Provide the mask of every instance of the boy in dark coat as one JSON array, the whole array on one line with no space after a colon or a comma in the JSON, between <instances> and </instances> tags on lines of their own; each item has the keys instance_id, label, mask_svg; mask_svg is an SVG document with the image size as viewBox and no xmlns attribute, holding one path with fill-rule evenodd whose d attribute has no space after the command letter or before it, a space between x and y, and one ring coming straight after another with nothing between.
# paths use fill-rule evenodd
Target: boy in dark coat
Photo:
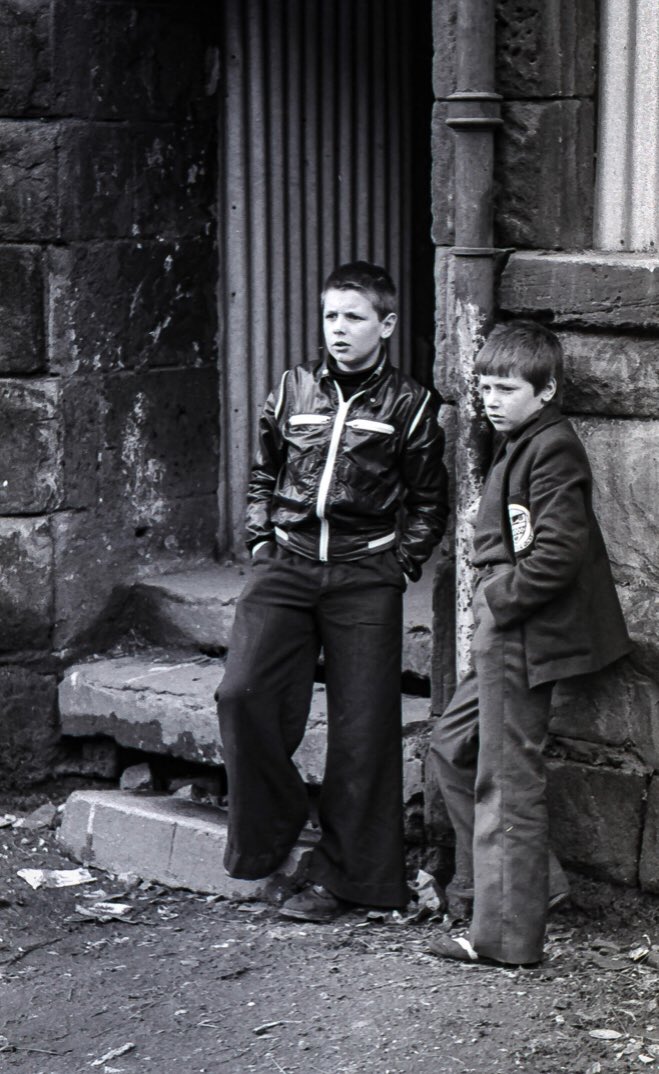
<instances>
[{"instance_id":1,"label":"boy in dark coat","mask_svg":"<svg viewBox=\"0 0 659 1074\"><path fill-rule=\"evenodd\" d=\"M473 914L469 938L441 932L432 943L431 952L441 957L525 965L540 961L550 894L546 781L542 753L547 730L552 687L557 680L597 671L627 653L630 647L602 536L592 508L592 476L584 447L558 405L562 383L562 352L556 336L538 323L519 321L494 329L480 353L475 367L487 416L501 438L483 490L474 533L473 565L478 569L473 601L472 668L434 729L430 755L456 836L456 875L446 891L449 896L473 897Z\"/></svg>"},{"instance_id":2,"label":"boy in dark coat","mask_svg":"<svg viewBox=\"0 0 659 1074\"><path fill-rule=\"evenodd\" d=\"M394 908L407 902L403 832L401 714L400 688L403 592L408 578L415 580L446 526L447 480L442 458L444 440L430 392L390 364L384 345L396 327L395 288L387 272L367 262L340 265L327 279L321 300L327 355L287 371L266 403L261 416L258 448L248 491L247 542L253 557L252 574L238 603L225 676L217 694L229 794L229 836L224 864L232 876L255 879L272 873L290 853L308 816L307 790L292 758L304 734L319 648L323 648L328 707L328 748L319 805L320 838L311 855L308 886L283 904L285 917L320 922L329 921L352 903Z\"/></svg>"}]
</instances>

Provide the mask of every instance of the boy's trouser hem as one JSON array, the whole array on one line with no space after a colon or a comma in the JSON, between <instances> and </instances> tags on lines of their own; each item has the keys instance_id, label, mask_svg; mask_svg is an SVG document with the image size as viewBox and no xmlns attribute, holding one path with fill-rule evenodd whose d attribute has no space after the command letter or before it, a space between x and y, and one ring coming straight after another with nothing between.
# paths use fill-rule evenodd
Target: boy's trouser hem
<instances>
[{"instance_id":1,"label":"boy's trouser hem","mask_svg":"<svg viewBox=\"0 0 659 1074\"><path fill-rule=\"evenodd\" d=\"M264 879L277 871L284 863L295 846L295 841L280 851L274 849L270 854L257 857L247 858L236 849L228 844L225 850L223 865L228 875L235 879L254 880Z\"/></svg>"},{"instance_id":2,"label":"boy's trouser hem","mask_svg":"<svg viewBox=\"0 0 659 1074\"><path fill-rule=\"evenodd\" d=\"M339 898L359 906L374 907L380 909L398 909L404 907L409 899L409 893L406 886L398 883L374 885L370 883L352 882L313 851L307 875L310 882L322 885Z\"/></svg>"}]
</instances>

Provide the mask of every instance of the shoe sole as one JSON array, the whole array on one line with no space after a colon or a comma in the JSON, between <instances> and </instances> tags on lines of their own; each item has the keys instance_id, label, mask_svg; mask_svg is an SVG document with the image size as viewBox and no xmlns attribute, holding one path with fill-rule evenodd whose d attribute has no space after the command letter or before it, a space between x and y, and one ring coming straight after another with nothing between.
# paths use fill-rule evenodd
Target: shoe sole
<instances>
[{"instance_id":1,"label":"shoe sole","mask_svg":"<svg viewBox=\"0 0 659 1074\"><path fill-rule=\"evenodd\" d=\"M319 914L307 913L303 911L287 910L283 908L279 910L279 916L285 919L296 920L317 924L331 923L345 911L337 910L327 914Z\"/></svg>"}]
</instances>

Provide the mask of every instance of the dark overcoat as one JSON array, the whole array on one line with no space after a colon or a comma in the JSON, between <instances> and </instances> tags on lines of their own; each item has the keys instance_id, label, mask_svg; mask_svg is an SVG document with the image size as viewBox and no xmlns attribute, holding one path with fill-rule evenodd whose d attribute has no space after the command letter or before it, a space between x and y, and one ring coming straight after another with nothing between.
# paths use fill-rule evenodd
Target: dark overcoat
<instances>
[{"instance_id":1,"label":"dark overcoat","mask_svg":"<svg viewBox=\"0 0 659 1074\"><path fill-rule=\"evenodd\" d=\"M497 573L485 583L484 593L498 628L523 625L529 686L597 671L630 651L631 646L621 610L604 541L592 508L592 475L586 452L572 425L554 404L549 404L508 446L502 486L502 533L512 570Z\"/></svg>"}]
</instances>

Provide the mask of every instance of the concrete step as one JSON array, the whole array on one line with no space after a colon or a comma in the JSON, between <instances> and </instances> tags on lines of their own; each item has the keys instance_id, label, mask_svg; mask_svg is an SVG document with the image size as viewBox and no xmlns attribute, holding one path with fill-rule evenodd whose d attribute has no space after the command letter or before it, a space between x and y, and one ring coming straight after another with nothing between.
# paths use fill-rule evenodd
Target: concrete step
<instances>
[{"instance_id":1,"label":"concrete step","mask_svg":"<svg viewBox=\"0 0 659 1074\"><path fill-rule=\"evenodd\" d=\"M158 649L134 654L95 660L70 667L59 686L59 704L62 733L74 736L108 735L121 745L152 753L169 755L193 762L217 765L222 762L222 748L213 693L223 676L224 666L222 659L186 654L178 656ZM305 781L312 785L321 783L326 749L326 694L324 685L315 684L310 715L305 736L295 756L296 763ZM403 723L406 736L427 729L430 713L429 699L405 695L403 699ZM417 754L409 747L410 763Z\"/></svg>"},{"instance_id":2,"label":"concrete step","mask_svg":"<svg viewBox=\"0 0 659 1074\"><path fill-rule=\"evenodd\" d=\"M230 563L223 566L213 563L146 579L136 584L132 595L131 624L149 643L166 648L191 648L208 652L219 652L228 648L236 601L247 579L250 568ZM420 582L408 585L404 604L403 671L428 680L431 670L432 634L432 582L435 563L431 559Z\"/></svg>"},{"instance_id":3,"label":"concrete step","mask_svg":"<svg viewBox=\"0 0 659 1074\"><path fill-rule=\"evenodd\" d=\"M59 833L60 844L76 861L118 874L127 874L173 887L214 894L230 899L269 899L274 897L278 888L286 888L300 877L316 836L311 830L304 830L296 847L275 875L259 881L234 880L227 875L222 865L227 836L226 813L218 808L188 802L162 795L140 795L124 791L75 791L67 800Z\"/></svg>"}]
</instances>

